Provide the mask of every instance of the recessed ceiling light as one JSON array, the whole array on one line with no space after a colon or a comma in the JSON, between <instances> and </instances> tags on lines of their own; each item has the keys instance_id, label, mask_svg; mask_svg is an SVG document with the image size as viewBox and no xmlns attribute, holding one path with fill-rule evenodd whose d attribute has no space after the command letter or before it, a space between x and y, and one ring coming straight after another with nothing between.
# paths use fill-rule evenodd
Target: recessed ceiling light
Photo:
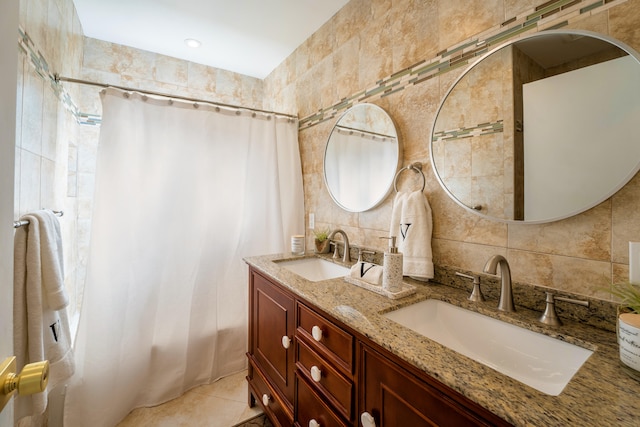
<instances>
[{"instance_id":1,"label":"recessed ceiling light","mask_svg":"<svg viewBox=\"0 0 640 427\"><path fill-rule=\"evenodd\" d=\"M198 40L190 38L188 38L184 40L184 41L187 46L191 48L196 48L200 47L202 43Z\"/></svg>"}]
</instances>

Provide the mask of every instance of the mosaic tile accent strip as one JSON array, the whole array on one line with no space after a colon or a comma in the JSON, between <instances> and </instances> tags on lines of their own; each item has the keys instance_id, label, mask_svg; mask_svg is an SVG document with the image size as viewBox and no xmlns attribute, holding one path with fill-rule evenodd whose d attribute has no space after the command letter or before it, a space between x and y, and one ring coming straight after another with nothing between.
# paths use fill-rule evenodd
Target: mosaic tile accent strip
<instances>
[{"instance_id":1,"label":"mosaic tile accent strip","mask_svg":"<svg viewBox=\"0 0 640 427\"><path fill-rule=\"evenodd\" d=\"M433 142L455 140L478 136L493 134L503 132L504 129L503 120L499 120L493 123L485 123L479 124L473 127L455 129L437 132L433 135Z\"/></svg>"},{"instance_id":2,"label":"mosaic tile accent strip","mask_svg":"<svg viewBox=\"0 0 640 427\"><path fill-rule=\"evenodd\" d=\"M566 26L568 22L561 20L553 25L548 26L540 25L542 20L557 13L559 18L576 12L580 14L589 13L603 7L609 7L615 3L623 3L627 0L551 0L520 16L511 18L502 23L498 31L490 30L479 34L457 45L438 53L436 57L429 60L423 60L376 82L375 86L358 92L334 104L299 120L299 129L303 130L333 118L345 110L356 104L383 98L463 66L467 66L490 49L527 31L538 32L547 29L557 29ZM94 114L80 112L69 94L50 71L48 63L25 31L19 27L18 47L20 51L29 58L37 73L44 79L48 81L64 106L75 118L78 124L100 126L101 117Z\"/></svg>"},{"instance_id":3,"label":"mosaic tile accent strip","mask_svg":"<svg viewBox=\"0 0 640 427\"><path fill-rule=\"evenodd\" d=\"M300 131L306 129L331 119L355 104L380 99L463 66L467 66L480 56L497 46L528 31L538 32L544 30L562 28L568 24L568 16L575 13L580 14L589 13L603 7L609 7L614 3L622 3L627 0L551 0L519 16L510 18L502 23L499 29L488 30L443 51L430 60L423 60L376 82L375 86L356 93L331 106L322 109L315 113L300 119L299 124ZM549 22L544 19L557 14L557 21Z\"/></svg>"},{"instance_id":4,"label":"mosaic tile accent strip","mask_svg":"<svg viewBox=\"0 0 640 427\"><path fill-rule=\"evenodd\" d=\"M62 85L56 80L55 75L51 73L49 66L43 55L36 47L33 41L29 36L26 31L19 27L17 32L19 33L18 44L19 51L28 57L36 73L49 83L52 89L63 105L74 117L78 124L96 126L101 123L101 117L94 114L83 113L79 111L77 106L73 101L70 95Z\"/></svg>"}]
</instances>

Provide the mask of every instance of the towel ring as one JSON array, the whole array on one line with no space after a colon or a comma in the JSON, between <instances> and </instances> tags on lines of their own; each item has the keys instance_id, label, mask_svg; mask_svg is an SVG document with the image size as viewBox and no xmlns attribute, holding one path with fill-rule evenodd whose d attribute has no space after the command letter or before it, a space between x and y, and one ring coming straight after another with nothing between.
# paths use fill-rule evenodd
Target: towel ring
<instances>
[{"instance_id":1,"label":"towel ring","mask_svg":"<svg viewBox=\"0 0 640 427\"><path fill-rule=\"evenodd\" d=\"M397 180L400 174L405 170L412 170L417 173L420 173L422 177L423 183L421 192L422 191L424 191L426 184L426 179L424 174L422 170L422 163L420 162L414 162L416 163L409 164L409 165L402 168L397 172L394 178L394 188L397 194L398 190L397 185Z\"/></svg>"}]
</instances>

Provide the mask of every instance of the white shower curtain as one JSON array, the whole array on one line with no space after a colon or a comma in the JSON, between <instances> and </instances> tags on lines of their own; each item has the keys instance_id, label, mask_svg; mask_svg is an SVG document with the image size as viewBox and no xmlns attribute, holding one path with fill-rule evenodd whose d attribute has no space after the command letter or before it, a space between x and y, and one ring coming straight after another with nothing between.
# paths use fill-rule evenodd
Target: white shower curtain
<instances>
[{"instance_id":1,"label":"white shower curtain","mask_svg":"<svg viewBox=\"0 0 640 427\"><path fill-rule=\"evenodd\" d=\"M288 250L290 234L304 233L303 193L296 120L262 114L173 101L110 89L102 94L103 107L89 264L76 346L77 373L68 387L65 403L65 426L113 426L135 407L155 405L177 397L190 388L244 369L247 340L247 269L242 257Z\"/></svg>"}]
</instances>

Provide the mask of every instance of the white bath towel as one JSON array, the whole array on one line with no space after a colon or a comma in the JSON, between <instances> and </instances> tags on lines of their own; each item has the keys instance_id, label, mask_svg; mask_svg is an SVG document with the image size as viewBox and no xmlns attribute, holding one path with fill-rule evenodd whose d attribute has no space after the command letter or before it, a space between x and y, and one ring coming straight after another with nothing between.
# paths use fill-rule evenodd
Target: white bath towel
<instances>
[{"instance_id":1,"label":"white bath towel","mask_svg":"<svg viewBox=\"0 0 640 427\"><path fill-rule=\"evenodd\" d=\"M397 193L393 203L390 230L390 236L396 236L398 251L403 254L403 275L422 280L427 280L434 277L434 270L432 258L432 249L431 242L433 225L432 220L432 212L428 202L421 190L412 192L401 192Z\"/></svg>"},{"instance_id":2,"label":"white bath towel","mask_svg":"<svg viewBox=\"0 0 640 427\"><path fill-rule=\"evenodd\" d=\"M350 277L360 280L362 280L372 284L380 286L382 282L383 267L379 265L372 263L362 262L358 262L352 266L350 272Z\"/></svg>"},{"instance_id":3,"label":"white bath towel","mask_svg":"<svg viewBox=\"0 0 640 427\"><path fill-rule=\"evenodd\" d=\"M53 212L42 210L23 216L20 220L28 220L30 224L17 228L14 239L14 347L19 371L26 364L46 360L50 362L49 380L47 391L18 399L15 408L17 418L42 414L47 407L47 392L73 374L75 365L71 344L71 337L67 314L68 298L64 288L63 255L59 222Z\"/></svg>"}]
</instances>

